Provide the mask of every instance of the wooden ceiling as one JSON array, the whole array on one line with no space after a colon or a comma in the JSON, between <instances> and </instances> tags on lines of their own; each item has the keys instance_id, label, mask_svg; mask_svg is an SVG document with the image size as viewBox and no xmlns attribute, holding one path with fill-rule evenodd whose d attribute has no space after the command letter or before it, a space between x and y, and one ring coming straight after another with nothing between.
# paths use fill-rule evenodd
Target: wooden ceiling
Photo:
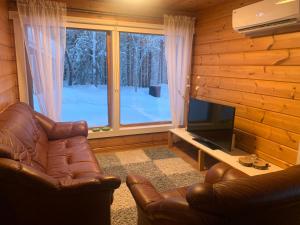
<instances>
[{"instance_id":1,"label":"wooden ceiling","mask_svg":"<svg viewBox=\"0 0 300 225\"><path fill-rule=\"evenodd\" d=\"M231 0L83 0L59 0L66 2L70 12L72 11L93 13L98 12L96 13L111 15L144 17L161 18L165 14L172 14L192 16L196 16L198 11L199 11L212 6L223 3Z\"/></svg>"},{"instance_id":2,"label":"wooden ceiling","mask_svg":"<svg viewBox=\"0 0 300 225\"><path fill-rule=\"evenodd\" d=\"M128 6L135 7L151 7L156 8L162 10L173 11L177 11L181 12L183 11L192 12L196 12L202 9L210 7L221 3L226 1L224 0L88 0L91 1L102 3L110 3L124 5L124 4Z\"/></svg>"},{"instance_id":3,"label":"wooden ceiling","mask_svg":"<svg viewBox=\"0 0 300 225\"><path fill-rule=\"evenodd\" d=\"M197 12L206 8L220 4L231 0L53 0L58 1L66 2L70 13L74 12L94 14L114 15L143 17L152 17L161 18L165 14L175 14L193 16L197 15ZM16 0L7 0L11 3L10 6L10 10L15 8Z\"/></svg>"}]
</instances>

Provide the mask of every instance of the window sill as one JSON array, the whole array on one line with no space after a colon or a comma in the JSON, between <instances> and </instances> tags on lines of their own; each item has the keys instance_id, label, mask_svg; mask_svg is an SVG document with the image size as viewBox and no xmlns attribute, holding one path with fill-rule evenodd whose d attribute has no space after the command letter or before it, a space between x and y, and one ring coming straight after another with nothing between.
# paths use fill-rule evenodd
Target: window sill
<instances>
[{"instance_id":1,"label":"window sill","mask_svg":"<svg viewBox=\"0 0 300 225\"><path fill-rule=\"evenodd\" d=\"M118 130L104 131L94 132L90 130L88 134L88 139L106 138L111 137L123 136L130 135L134 135L150 133L154 133L165 132L172 128L172 124L168 123L170 124L150 125L141 126L131 127L123 127Z\"/></svg>"}]
</instances>

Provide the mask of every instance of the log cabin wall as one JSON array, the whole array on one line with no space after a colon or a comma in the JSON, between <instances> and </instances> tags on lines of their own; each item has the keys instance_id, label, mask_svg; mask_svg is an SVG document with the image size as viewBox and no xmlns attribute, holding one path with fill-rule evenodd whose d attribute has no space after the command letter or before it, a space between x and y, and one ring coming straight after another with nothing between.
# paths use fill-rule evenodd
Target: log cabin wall
<instances>
[{"instance_id":1,"label":"log cabin wall","mask_svg":"<svg viewBox=\"0 0 300 225\"><path fill-rule=\"evenodd\" d=\"M193 57L193 70L191 96L225 104L236 106L235 128L236 138L236 146L249 152L255 153L260 157L284 168L288 167L296 163L297 153L300 136L300 32L254 38L248 38L233 31L231 23L232 17L232 10L253 3L258 0L235 0L198 12Z\"/></svg>"},{"instance_id":2,"label":"log cabin wall","mask_svg":"<svg viewBox=\"0 0 300 225\"><path fill-rule=\"evenodd\" d=\"M1 0L0 3L0 112L8 106L18 101L17 77L16 67L15 52L13 39L12 26L11 22L8 17L8 5L6 0Z\"/></svg>"}]
</instances>

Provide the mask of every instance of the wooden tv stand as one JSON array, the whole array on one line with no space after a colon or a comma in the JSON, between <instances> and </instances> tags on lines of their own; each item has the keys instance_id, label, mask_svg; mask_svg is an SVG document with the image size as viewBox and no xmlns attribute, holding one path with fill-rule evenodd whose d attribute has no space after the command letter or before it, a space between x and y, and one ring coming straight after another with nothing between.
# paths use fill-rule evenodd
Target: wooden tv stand
<instances>
[{"instance_id":1,"label":"wooden tv stand","mask_svg":"<svg viewBox=\"0 0 300 225\"><path fill-rule=\"evenodd\" d=\"M179 138L185 141L198 148L198 164L200 170L204 170L204 158L206 154L210 155L212 157L233 167L251 176L259 175L282 170L283 169L273 164L269 163L270 167L266 170L260 170L250 167L246 167L241 165L238 161L239 157L249 155L249 154L239 149L235 148L230 152L226 152L221 150L214 150L194 140L192 134L188 132L185 128L178 128L174 129L169 129L169 136L168 141L170 149L173 145L175 137Z\"/></svg>"}]
</instances>

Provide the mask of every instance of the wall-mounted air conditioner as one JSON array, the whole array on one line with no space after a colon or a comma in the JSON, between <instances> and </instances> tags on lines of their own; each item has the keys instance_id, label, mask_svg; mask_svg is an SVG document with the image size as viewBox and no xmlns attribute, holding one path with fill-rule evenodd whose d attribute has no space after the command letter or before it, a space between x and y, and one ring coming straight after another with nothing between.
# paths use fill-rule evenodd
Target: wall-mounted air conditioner
<instances>
[{"instance_id":1,"label":"wall-mounted air conditioner","mask_svg":"<svg viewBox=\"0 0 300 225\"><path fill-rule=\"evenodd\" d=\"M245 34L249 36L258 36L281 33L290 32L300 30L300 0L265 0L234 10L232 18L233 24L233 29L238 32Z\"/></svg>"}]
</instances>

